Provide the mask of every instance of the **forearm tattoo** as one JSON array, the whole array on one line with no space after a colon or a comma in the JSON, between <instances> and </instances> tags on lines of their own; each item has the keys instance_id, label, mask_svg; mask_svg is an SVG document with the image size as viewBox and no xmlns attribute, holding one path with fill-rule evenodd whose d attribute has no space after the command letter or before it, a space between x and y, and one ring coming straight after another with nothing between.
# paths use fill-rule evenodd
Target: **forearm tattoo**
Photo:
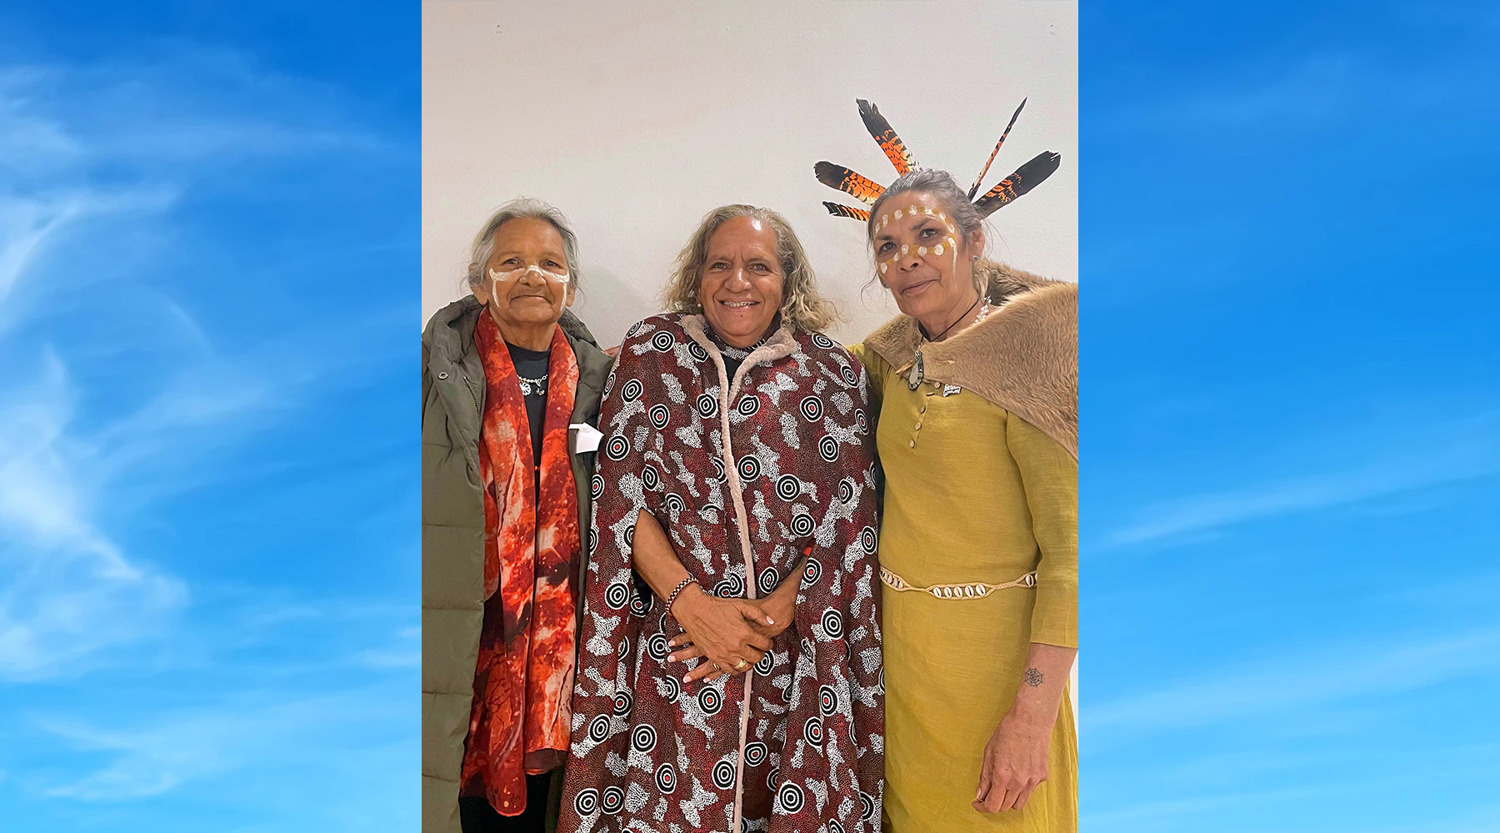
<instances>
[{"instance_id":1,"label":"forearm tattoo","mask_svg":"<svg viewBox=\"0 0 1500 833\"><path fill-rule=\"evenodd\" d=\"M1024 676L1026 684L1032 687L1040 686L1044 680L1044 675L1036 668L1033 667L1026 670Z\"/></svg>"}]
</instances>

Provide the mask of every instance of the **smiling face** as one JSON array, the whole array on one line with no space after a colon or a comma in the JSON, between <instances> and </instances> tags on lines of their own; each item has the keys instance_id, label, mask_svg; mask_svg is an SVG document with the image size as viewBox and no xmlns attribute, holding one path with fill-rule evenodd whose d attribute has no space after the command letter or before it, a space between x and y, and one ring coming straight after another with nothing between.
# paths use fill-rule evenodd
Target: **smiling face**
<instances>
[{"instance_id":1,"label":"smiling face","mask_svg":"<svg viewBox=\"0 0 1500 833\"><path fill-rule=\"evenodd\" d=\"M768 334L782 303L784 276L777 254L776 231L760 220L752 217L734 217L722 223L710 238L697 298L707 318L717 335L732 346L749 347Z\"/></svg>"},{"instance_id":2,"label":"smiling face","mask_svg":"<svg viewBox=\"0 0 1500 833\"><path fill-rule=\"evenodd\" d=\"M887 286L901 311L918 319L931 331L934 322L951 320L973 304L977 294L973 284L972 253L982 251L984 243L982 230L975 231L967 241L963 238L942 202L930 193L907 192L890 197L880 207L872 240L879 279Z\"/></svg>"},{"instance_id":3,"label":"smiling face","mask_svg":"<svg viewBox=\"0 0 1500 833\"><path fill-rule=\"evenodd\" d=\"M495 232L493 253L484 265L481 283L475 292L476 297L487 305L503 333L549 328L556 323L574 298L562 237L550 222L532 218L518 218L504 222Z\"/></svg>"}]
</instances>

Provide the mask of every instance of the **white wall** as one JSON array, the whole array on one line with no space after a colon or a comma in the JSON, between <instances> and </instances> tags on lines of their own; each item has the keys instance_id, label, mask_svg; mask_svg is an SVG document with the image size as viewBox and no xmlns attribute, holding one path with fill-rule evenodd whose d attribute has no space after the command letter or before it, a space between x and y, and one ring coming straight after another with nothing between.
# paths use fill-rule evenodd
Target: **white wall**
<instances>
[{"instance_id":1,"label":"white wall","mask_svg":"<svg viewBox=\"0 0 1500 833\"><path fill-rule=\"evenodd\" d=\"M784 213L806 246L823 288L850 320L829 335L853 343L896 312L878 285L865 289L873 273L861 223L827 215L821 200L860 204L814 180L813 163L826 159L888 184L895 173L857 117L856 97L876 102L921 165L949 169L966 188L983 164L1015 106L1026 96L1030 101L985 181L986 188L1043 149L1061 153L1062 168L1036 190L992 216L991 256L1051 277L1077 280L1077 5L1066 0L1002 2L892 2L884 0L826 0L816 2L492 2L426 0L423 5L423 318L461 294L469 241L490 211L515 196L536 196L557 205L579 230L584 293L575 310L605 344L616 344L629 324L658 310L656 296L678 251L707 210L732 201L758 204Z\"/></svg>"}]
</instances>

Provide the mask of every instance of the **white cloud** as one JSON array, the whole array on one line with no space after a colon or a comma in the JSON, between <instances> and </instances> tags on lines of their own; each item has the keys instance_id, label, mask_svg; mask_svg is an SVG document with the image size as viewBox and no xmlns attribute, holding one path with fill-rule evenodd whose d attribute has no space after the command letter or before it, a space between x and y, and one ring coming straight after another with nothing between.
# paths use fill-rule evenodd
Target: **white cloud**
<instances>
[{"instance_id":1,"label":"white cloud","mask_svg":"<svg viewBox=\"0 0 1500 833\"><path fill-rule=\"evenodd\" d=\"M1258 663L1220 669L1210 676L1092 706L1085 716L1089 732L1151 733L1195 729L1206 725L1221 724L1254 715L1303 711L1322 705L1395 695L1500 671L1500 630L1488 629L1400 641L1384 638L1369 643L1325 645Z\"/></svg>"},{"instance_id":2,"label":"white cloud","mask_svg":"<svg viewBox=\"0 0 1500 833\"><path fill-rule=\"evenodd\" d=\"M1418 431L1409 423L1378 434L1379 445L1364 444L1346 451L1345 458L1358 461L1345 470L1296 476L1247 487L1156 502L1135 512L1135 519L1106 533L1103 540L1110 546L1131 546L1210 536L1232 526L1285 515L1348 505L1492 475L1500 471L1499 419L1491 412L1463 422L1447 421L1436 427ZM1390 452L1389 436L1401 436L1400 452ZM1287 466L1302 466L1301 460L1293 458Z\"/></svg>"}]
</instances>

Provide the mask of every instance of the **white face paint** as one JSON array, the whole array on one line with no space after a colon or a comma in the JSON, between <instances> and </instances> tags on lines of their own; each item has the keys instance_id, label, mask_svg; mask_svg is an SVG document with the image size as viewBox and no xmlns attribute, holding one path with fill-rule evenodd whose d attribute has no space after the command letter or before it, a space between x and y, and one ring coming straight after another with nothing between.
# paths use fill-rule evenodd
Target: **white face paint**
<instances>
[{"instance_id":1,"label":"white face paint","mask_svg":"<svg viewBox=\"0 0 1500 833\"><path fill-rule=\"evenodd\" d=\"M501 283L507 283L520 279L524 275L534 272L549 283L566 285L570 279L570 274L549 271L533 264L523 269L517 267L509 270L501 271L490 267L489 272L491 297L501 297Z\"/></svg>"}]
</instances>

